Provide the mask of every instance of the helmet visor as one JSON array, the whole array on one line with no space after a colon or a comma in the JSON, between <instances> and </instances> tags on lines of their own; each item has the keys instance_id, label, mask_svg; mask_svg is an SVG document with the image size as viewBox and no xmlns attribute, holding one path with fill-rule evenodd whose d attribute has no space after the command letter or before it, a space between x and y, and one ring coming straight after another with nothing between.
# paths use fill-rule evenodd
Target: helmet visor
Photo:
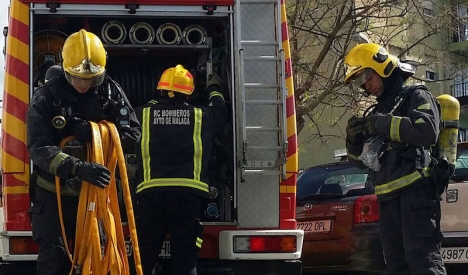
<instances>
[{"instance_id":1,"label":"helmet visor","mask_svg":"<svg viewBox=\"0 0 468 275\"><path fill-rule=\"evenodd\" d=\"M367 68L365 69L360 71L353 75L349 78L349 84L351 85L352 89L356 90L366 83L365 82L369 80L371 78L372 74L372 70L371 68Z\"/></svg>"},{"instance_id":2,"label":"helmet visor","mask_svg":"<svg viewBox=\"0 0 468 275\"><path fill-rule=\"evenodd\" d=\"M82 62L75 66L72 66L68 68L64 68L68 71L73 75L81 75L84 77L91 75L91 76L99 74L104 71L104 69L101 65L95 64L93 63L91 59L83 59Z\"/></svg>"},{"instance_id":3,"label":"helmet visor","mask_svg":"<svg viewBox=\"0 0 468 275\"><path fill-rule=\"evenodd\" d=\"M67 80L71 85L81 87L95 87L101 85L105 77L105 73L99 75L92 78L81 78L73 76L68 73L64 73Z\"/></svg>"}]
</instances>

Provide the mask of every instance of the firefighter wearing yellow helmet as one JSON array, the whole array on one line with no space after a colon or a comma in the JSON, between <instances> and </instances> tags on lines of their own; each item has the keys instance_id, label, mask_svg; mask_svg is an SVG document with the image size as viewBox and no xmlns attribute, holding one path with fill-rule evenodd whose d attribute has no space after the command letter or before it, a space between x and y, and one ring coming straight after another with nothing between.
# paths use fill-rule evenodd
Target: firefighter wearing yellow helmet
<instances>
[{"instance_id":1,"label":"firefighter wearing yellow helmet","mask_svg":"<svg viewBox=\"0 0 468 275\"><path fill-rule=\"evenodd\" d=\"M62 204L64 225L67 237L74 240L79 194L82 184L91 184L103 188L110 182L111 175L107 167L100 164L86 161L86 143L91 142L91 129L89 121L98 122L105 120L112 122L118 127L123 147L133 146L134 142L140 138L141 130L140 125L132 108L120 86L109 77L105 75L106 55L104 48L98 37L84 29L70 35L65 42L62 54L63 68L53 66L49 68L46 83L36 89L30 103L27 115L28 152L33 164L33 173L30 178L30 196L32 205L29 211L31 217L33 238L40 248L37 260L37 274L58 275L69 274L72 269L72 265L65 250L64 243L69 241L62 239L61 225L59 219L57 197L55 186L55 177L60 177L60 191ZM117 115L122 108L129 112L125 117ZM59 144L64 140L69 140L63 147Z\"/></svg>"},{"instance_id":2,"label":"firefighter wearing yellow helmet","mask_svg":"<svg viewBox=\"0 0 468 275\"><path fill-rule=\"evenodd\" d=\"M439 104L424 85L404 86L404 82L414 73L414 68L408 64L403 63L395 56L391 54L381 45L371 43L360 44L351 49L345 58L345 81L353 90L360 89L370 96L375 96L377 102L369 112L370 114L363 117L352 116L348 121L346 143L349 159L356 166L363 169L369 169L369 177L374 186L379 204L380 218L379 222L381 243L385 257L388 274L412 274L416 272L422 274L447 274L439 251L442 238L440 227L440 192L435 177L431 177L431 147L436 144L440 129L441 113ZM381 143L371 142L377 140Z\"/></svg>"},{"instance_id":3,"label":"firefighter wearing yellow helmet","mask_svg":"<svg viewBox=\"0 0 468 275\"><path fill-rule=\"evenodd\" d=\"M137 225L143 274L151 274L166 235L166 231L170 229L171 245L172 274L188 275L197 274L196 267L199 251L203 241L202 236L203 228L200 221L201 200L209 195L208 176L208 164L214 137L221 132L228 117L226 105L220 87L219 77L213 77L207 84L206 92L210 95L206 106L195 106L187 102L188 96L192 94L195 85L193 75L180 64L164 71L156 88L163 94L138 109L137 115L142 124L142 138L135 148L138 166L138 183L136 193L138 204Z\"/></svg>"},{"instance_id":4,"label":"firefighter wearing yellow helmet","mask_svg":"<svg viewBox=\"0 0 468 275\"><path fill-rule=\"evenodd\" d=\"M104 81L106 61L106 52L100 39L94 34L86 31L82 29L78 32L73 34L68 37L64 44L62 53L63 63L63 67L67 80L73 85L79 85L80 91L87 87L95 87L99 85Z\"/></svg>"}]
</instances>

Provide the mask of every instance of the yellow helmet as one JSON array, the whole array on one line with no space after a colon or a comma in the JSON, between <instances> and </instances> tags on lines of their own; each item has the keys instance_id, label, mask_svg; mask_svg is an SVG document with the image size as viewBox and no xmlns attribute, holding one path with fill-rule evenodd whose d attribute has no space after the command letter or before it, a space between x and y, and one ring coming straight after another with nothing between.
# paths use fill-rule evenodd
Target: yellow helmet
<instances>
[{"instance_id":1,"label":"yellow helmet","mask_svg":"<svg viewBox=\"0 0 468 275\"><path fill-rule=\"evenodd\" d=\"M396 56L389 54L385 48L377 44L371 43L364 43L356 46L349 52L345 58L345 66L346 70L344 83L350 84L352 77L357 74L359 75L365 73L364 70L368 68L372 69L382 77L388 77L399 64L399 60Z\"/></svg>"},{"instance_id":2,"label":"yellow helmet","mask_svg":"<svg viewBox=\"0 0 468 275\"><path fill-rule=\"evenodd\" d=\"M103 81L105 76L106 52L100 39L94 34L83 29L70 35L65 41L62 52L63 66L67 80L71 83L70 77L87 80L91 80L90 85L92 87L100 85Z\"/></svg>"},{"instance_id":3,"label":"yellow helmet","mask_svg":"<svg viewBox=\"0 0 468 275\"><path fill-rule=\"evenodd\" d=\"M192 74L181 65L180 64L175 67L167 68L163 73L158 83L157 88L159 90L164 90L182 93L187 95L191 95L194 89L194 82Z\"/></svg>"}]
</instances>

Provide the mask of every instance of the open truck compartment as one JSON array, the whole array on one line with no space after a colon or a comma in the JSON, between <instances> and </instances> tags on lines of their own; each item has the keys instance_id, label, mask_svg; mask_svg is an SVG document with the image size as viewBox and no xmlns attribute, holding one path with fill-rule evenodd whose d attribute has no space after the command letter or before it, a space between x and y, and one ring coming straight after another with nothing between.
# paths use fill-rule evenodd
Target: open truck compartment
<instances>
[{"instance_id":1,"label":"open truck compartment","mask_svg":"<svg viewBox=\"0 0 468 275\"><path fill-rule=\"evenodd\" d=\"M156 87L161 75L165 69L181 64L190 71L194 77L196 87L189 101L196 105L208 103L208 95L205 90L207 79L213 74L217 74L223 79L221 89L232 118L231 86L232 82L232 67L231 26L227 12L221 16L208 15L202 16L188 13L183 16L141 16L129 15L128 17L107 15L105 9L101 15L71 15L55 14L50 12L43 14L34 14L32 20L34 24L33 34L34 54L33 52L34 68L33 77L35 85L41 85L45 71L50 65L60 63L60 50L67 36L83 28L98 35L104 43L108 57L106 68L108 74L121 85L134 109L159 96ZM228 123L223 132L215 139L209 167L211 197L203 203L202 221L230 222L234 221L233 212L233 168L234 164L232 123ZM130 149L126 154L130 183L135 184L136 160Z\"/></svg>"}]
</instances>

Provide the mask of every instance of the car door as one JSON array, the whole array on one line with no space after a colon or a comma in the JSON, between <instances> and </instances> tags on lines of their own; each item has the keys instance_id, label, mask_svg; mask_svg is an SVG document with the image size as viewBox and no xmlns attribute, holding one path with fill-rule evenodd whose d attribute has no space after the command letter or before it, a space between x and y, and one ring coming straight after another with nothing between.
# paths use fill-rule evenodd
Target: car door
<instances>
[{"instance_id":1,"label":"car door","mask_svg":"<svg viewBox=\"0 0 468 275\"><path fill-rule=\"evenodd\" d=\"M441 226L444 236L441 253L445 264L468 264L468 216L467 212L468 206L468 143L458 143L456 167L454 175L441 199Z\"/></svg>"}]
</instances>

